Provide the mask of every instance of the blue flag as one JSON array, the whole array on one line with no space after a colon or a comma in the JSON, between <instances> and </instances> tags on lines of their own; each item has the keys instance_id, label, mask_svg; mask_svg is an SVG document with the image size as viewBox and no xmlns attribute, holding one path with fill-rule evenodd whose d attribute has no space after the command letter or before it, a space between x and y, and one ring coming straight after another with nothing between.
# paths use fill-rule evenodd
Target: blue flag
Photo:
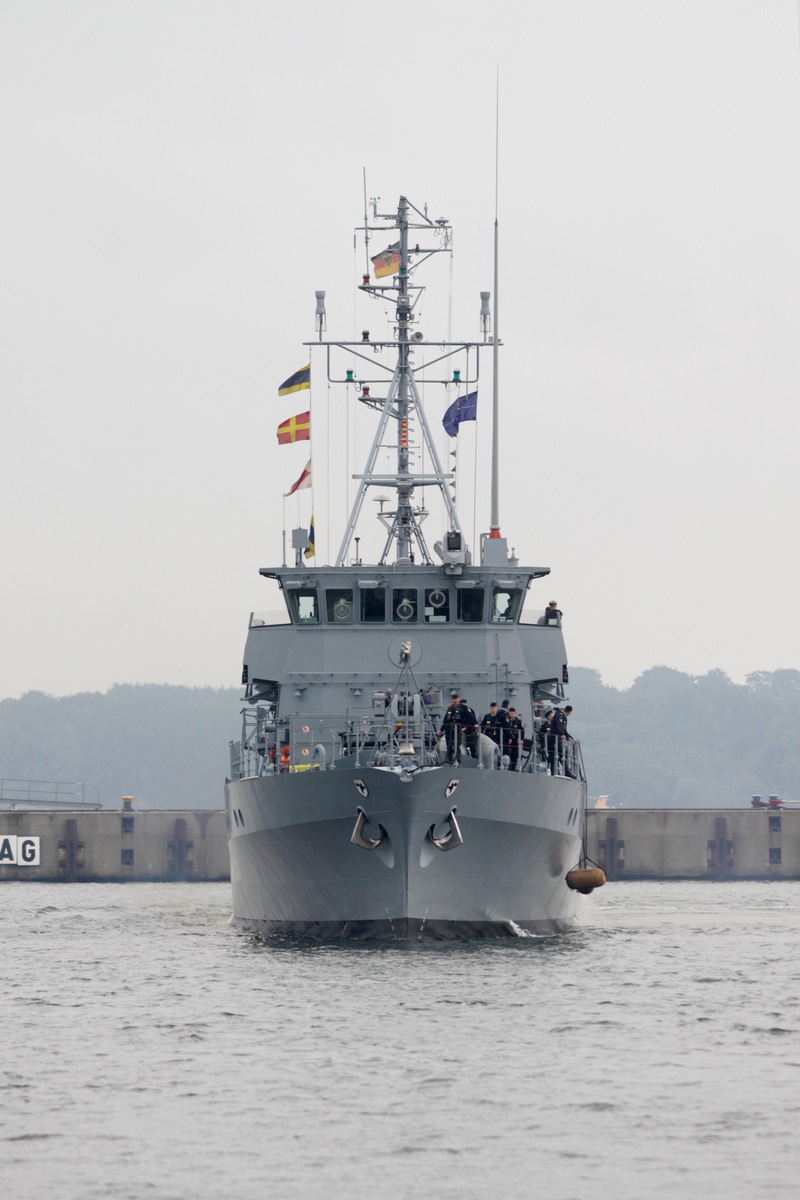
<instances>
[{"instance_id":1,"label":"blue flag","mask_svg":"<svg viewBox=\"0 0 800 1200\"><path fill-rule=\"evenodd\" d=\"M471 420L476 421L477 397L477 390L455 400L446 411L443 418L443 426L448 435L452 437L457 435L460 422Z\"/></svg>"}]
</instances>

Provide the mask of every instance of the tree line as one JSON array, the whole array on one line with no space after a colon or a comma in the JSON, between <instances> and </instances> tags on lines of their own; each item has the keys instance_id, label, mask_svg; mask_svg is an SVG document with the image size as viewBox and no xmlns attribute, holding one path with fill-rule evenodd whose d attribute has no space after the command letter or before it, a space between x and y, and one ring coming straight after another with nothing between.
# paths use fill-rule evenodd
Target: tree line
<instances>
[{"instance_id":1,"label":"tree line","mask_svg":"<svg viewBox=\"0 0 800 1200\"><path fill-rule=\"evenodd\" d=\"M591 797L608 796L610 805L628 807L729 807L749 804L751 795L776 793L786 800L800 800L800 670L751 673L743 684L735 684L720 670L696 677L660 665L643 672L627 690L605 686L598 671L572 667L569 697L574 707L569 731L581 741ZM0 702L0 779L82 783L95 786L105 807L118 806L123 794L132 794L139 808L221 808L229 762L228 743L240 736L240 689L189 688L165 685L116 685L104 693L83 693L58 699L38 691Z\"/></svg>"}]
</instances>

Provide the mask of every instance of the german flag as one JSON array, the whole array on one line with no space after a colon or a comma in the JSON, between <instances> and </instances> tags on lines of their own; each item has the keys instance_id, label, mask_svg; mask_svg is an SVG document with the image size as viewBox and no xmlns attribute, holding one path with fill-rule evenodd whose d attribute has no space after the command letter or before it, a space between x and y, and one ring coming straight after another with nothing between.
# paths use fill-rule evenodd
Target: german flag
<instances>
[{"instance_id":1,"label":"german flag","mask_svg":"<svg viewBox=\"0 0 800 1200\"><path fill-rule=\"evenodd\" d=\"M310 363L303 368L297 371L292 375L283 383L279 387L279 396L285 395L305 389L310 389Z\"/></svg>"},{"instance_id":2,"label":"german flag","mask_svg":"<svg viewBox=\"0 0 800 1200\"><path fill-rule=\"evenodd\" d=\"M371 258L375 276L377 278L383 278L394 274L398 272L400 264L399 242L396 242L381 253Z\"/></svg>"},{"instance_id":3,"label":"german flag","mask_svg":"<svg viewBox=\"0 0 800 1200\"><path fill-rule=\"evenodd\" d=\"M289 418L277 427L277 439L279 444L285 444L299 441L310 440L310 410Z\"/></svg>"}]
</instances>

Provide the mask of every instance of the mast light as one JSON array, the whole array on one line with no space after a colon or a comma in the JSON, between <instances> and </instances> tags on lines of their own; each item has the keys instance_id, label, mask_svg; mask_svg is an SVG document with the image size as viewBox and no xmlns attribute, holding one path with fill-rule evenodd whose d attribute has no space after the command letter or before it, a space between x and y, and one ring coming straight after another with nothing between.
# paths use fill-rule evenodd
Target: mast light
<instances>
[{"instance_id":1,"label":"mast light","mask_svg":"<svg viewBox=\"0 0 800 1200\"><path fill-rule=\"evenodd\" d=\"M315 293L316 300L315 321L315 327L320 336L326 328L326 317L325 298L326 292L318 289Z\"/></svg>"},{"instance_id":2,"label":"mast light","mask_svg":"<svg viewBox=\"0 0 800 1200\"><path fill-rule=\"evenodd\" d=\"M457 383L461 383L461 371L458 369L454 369L453 374L453 382Z\"/></svg>"},{"instance_id":3,"label":"mast light","mask_svg":"<svg viewBox=\"0 0 800 1200\"><path fill-rule=\"evenodd\" d=\"M485 340L488 337L491 327L490 299L491 293L488 291L480 291L481 304L480 317L482 332Z\"/></svg>"}]
</instances>

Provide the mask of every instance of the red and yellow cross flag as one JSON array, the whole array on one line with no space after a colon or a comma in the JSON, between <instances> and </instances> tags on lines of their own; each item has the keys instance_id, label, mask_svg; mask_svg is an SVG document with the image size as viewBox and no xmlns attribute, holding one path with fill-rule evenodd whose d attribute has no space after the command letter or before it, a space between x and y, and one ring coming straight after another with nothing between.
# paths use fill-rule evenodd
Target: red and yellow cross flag
<instances>
[{"instance_id":1,"label":"red and yellow cross flag","mask_svg":"<svg viewBox=\"0 0 800 1200\"><path fill-rule=\"evenodd\" d=\"M277 439L279 444L283 444L306 440L310 440L310 410L290 418L279 425L277 429Z\"/></svg>"}]
</instances>

